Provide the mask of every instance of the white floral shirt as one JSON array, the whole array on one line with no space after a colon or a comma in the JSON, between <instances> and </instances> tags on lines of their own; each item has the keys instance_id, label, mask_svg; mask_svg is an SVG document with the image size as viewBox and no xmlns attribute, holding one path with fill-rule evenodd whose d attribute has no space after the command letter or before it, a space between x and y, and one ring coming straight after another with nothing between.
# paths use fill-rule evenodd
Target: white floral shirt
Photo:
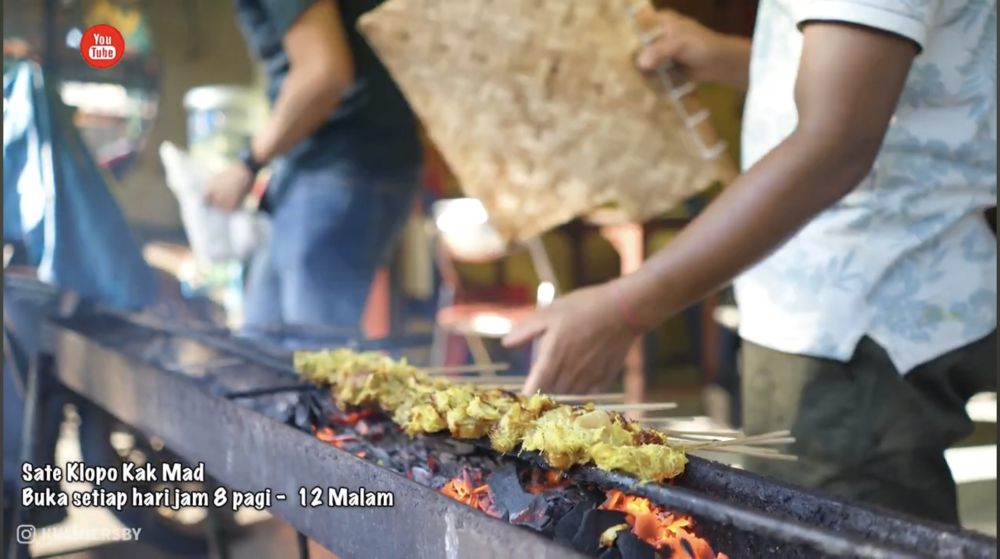
<instances>
[{"instance_id":1,"label":"white floral shirt","mask_svg":"<svg viewBox=\"0 0 1000 559\"><path fill-rule=\"evenodd\" d=\"M981 338L996 329L997 243L983 216L983 209L996 205L996 30L996 0L761 0L752 49L751 76L743 129L743 165L749 168L790 134L797 122L793 88L802 46L801 24L811 20L842 21L887 31L910 39L920 46L882 147L871 172L849 195L817 217L781 248L737 279L735 286L741 316L740 333L747 340L779 351L849 361L859 340L867 335L885 349L900 373Z\"/></svg>"}]
</instances>

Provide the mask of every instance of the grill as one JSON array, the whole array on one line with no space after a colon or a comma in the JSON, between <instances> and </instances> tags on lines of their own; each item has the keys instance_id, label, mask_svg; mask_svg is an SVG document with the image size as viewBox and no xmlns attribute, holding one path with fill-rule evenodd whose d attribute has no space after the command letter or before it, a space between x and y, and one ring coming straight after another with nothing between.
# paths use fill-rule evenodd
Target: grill
<instances>
[{"instance_id":1,"label":"grill","mask_svg":"<svg viewBox=\"0 0 1000 559\"><path fill-rule=\"evenodd\" d=\"M270 511L325 547L344 557L394 557L404 550L411 557L652 557L652 548L626 551L628 539L618 539L618 549L583 553L592 543L574 546L571 535L590 522L593 541L610 522L621 521L610 511L585 515L567 505L557 518L511 520L514 510L485 512L443 494L436 487L458 471L484 473L499 502L522 498L519 488L504 496L518 472L529 475L537 465L536 456L500 457L482 446L435 436L412 440L388 435L372 444L357 441L358 422L336 432L343 444L333 445L321 421L332 404L317 391L298 387L289 353L274 346L238 339L222 331L165 327L118 314L90 310L46 324L47 355L39 364L63 385L145 434L158 437L172 452L192 464L202 462L210 475L233 490L284 493L289 499L274 502ZM552 494L602 495L613 489L647 499L654 505L692 518L698 534L728 557L996 557L996 539L946 526L928 523L883 510L844 502L692 456L684 474L669 484L638 484L629 476L578 467L565 474L573 488ZM314 486L393 492L394 507L302 507L298 502L299 488ZM447 461L438 471L391 468L401 455L420 456L419 464ZM341 339L337 343L362 349L402 350L407 340L357 342ZM383 429L384 421L374 416L364 422L364 430Z\"/></svg>"}]
</instances>

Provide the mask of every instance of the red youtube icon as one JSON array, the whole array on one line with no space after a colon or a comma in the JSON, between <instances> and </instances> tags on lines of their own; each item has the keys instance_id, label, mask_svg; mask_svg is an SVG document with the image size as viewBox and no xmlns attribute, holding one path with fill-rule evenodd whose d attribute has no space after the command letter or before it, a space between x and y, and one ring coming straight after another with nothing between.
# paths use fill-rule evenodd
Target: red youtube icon
<instances>
[{"instance_id":1,"label":"red youtube icon","mask_svg":"<svg viewBox=\"0 0 1000 559\"><path fill-rule=\"evenodd\" d=\"M81 57L92 67L103 69L109 68L118 63L124 54L125 44L122 34L114 27L104 24L98 24L89 28L84 32L80 45Z\"/></svg>"}]
</instances>

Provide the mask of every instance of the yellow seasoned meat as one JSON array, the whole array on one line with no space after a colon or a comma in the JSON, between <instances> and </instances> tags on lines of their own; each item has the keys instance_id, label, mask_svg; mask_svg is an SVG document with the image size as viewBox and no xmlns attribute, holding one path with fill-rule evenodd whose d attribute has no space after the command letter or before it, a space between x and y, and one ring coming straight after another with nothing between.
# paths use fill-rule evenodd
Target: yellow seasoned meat
<instances>
[{"instance_id":1,"label":"yellow seasoned meat","mask_svg":"<svg viewBox=\"0 0 1000 559\"><path fill-rule=\"evenodd\" d=\"M541 394L525 397L497 389L485 390L469 385L455 385L444 379L431 377L417 368L376 353L359 353L344 349L315 352L300 352L295 355L295 369L305 378L319 385L330 386L332 398L341 406L376 405L386 412L411 436L448 430L455 438L478 439L488 435L493 449L507 454L516 450L538 451L552 468L566 469L576 465L593 463L599 468L626 472L644 481L660 481L674 477L682 472L687 460L684 453L667 445L663 434L642 427L619 414L598 409L592 404L576 407L559 404L549 397Z\"/></svg>"},{"instance_id":2,"label":"yellow seasoned meat","mask_svg":"<svg viewBox=\"0 0 1000 559\"><path fill-rule=\"evenodd\" d=\"M620 423L614 420L609 412L583 407L577 408L562 406L545 413L536 421L525 435L522 444L522 449L530 451L539 451L550 465L557 468L564 469L580 464L585 464L591 461L591 450L595 445L603 443L615 446L630 445L633 440L632 433Z\"/></svg>"},{"instance_id":3,"label":"yellow seasoned meat","mask_svg":"<svg viewBox=\"0 0 1000 559\"><path fill-rule=\"evenodd\" d=\"M527 398L519 397L509 405L489 434L492 446L495 450L505 453L512 452L521 442L539 417L544 413L560 406L550 397L540 394L536 394Z\"/></svg>"},{"instance_id":4,"label":"yellow seasoned meat","mask_svg":"<svg viewBox=\"0 0 1000 559\"><path fill-rule=\"evenodd\" d=\"M411 436L422 433L432 433L444 430L449 426L447 422L432 404L422 404L413 407L408 417L404 418L398 418L394 415L394 421L403 426L406 433Z\"/></svg>"},{"instance_id":5,"label":"yellow seasoned meat","mask_svg":"<svg viewBox=\"0 0 1000 559\"><path fill-rule=\"evenodd\" d=\"M684 452L665 445L650 444L638 446L616 446L606 443L598 443L591 450L591 456L596 466L607 471L617 470L629 473L642 480L660 480L672 478L682 473L687 462Z\"/></svg>"}]
</instances>

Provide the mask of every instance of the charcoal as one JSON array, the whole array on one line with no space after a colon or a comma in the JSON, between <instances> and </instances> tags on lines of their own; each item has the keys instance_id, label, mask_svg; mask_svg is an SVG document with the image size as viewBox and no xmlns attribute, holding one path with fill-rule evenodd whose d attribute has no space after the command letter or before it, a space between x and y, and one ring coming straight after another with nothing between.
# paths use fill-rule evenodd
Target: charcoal
<instances>
[{"instance_id":1,"label":"charcoal","mask_svg":"<svg viewBox=\"0 0 1000 559\"><path fill-rule=\"evenodd\" d=\"M385 464L389 464L393 462L392 458L390 457L389 453L380 447L374 446L370 446L370 455L373 459L377 461L381 461Z\"/></svg>"},{"instance_id":2,"label":"charcoal","mask_svg":"<svg viewBox=\"0 0 1000 559\"><path fill-rule=\"evenodd\" d=\"M329 412L320 400L314 396L303 399L299 405L304 405L315 418L327 418Z\"/></svg>"},{"instance_id":3,"label":"charcoal","mask_svg":"<svg viewBox=\"0 0 1000 559\"><path fill-rule=\"evenodd\" d=\"M414 481L423 485L430 485L432 481L433 477L430 471L426 469L419 466L415 466L410 469L412 476L412 478Z\"/></svg>"},{"instance_id":4,"label":"charcoal","mask_svg":"<svg viewBox=\"0 0 1000 559\"><path fill-rule=\"evenodd\" d=\"M482 472L492 503L486 513L515 525L525 527L592 557L603 559L653 559L685 556L681 549L687 549L693 555L689 542L680 542L685 546L674 553L667 547L658 555L655 549L626 530L619 531L614 547L600 548L600 537L607 529L625 522L625 514L618 511L608 511L597 508L606 498L604 490L598 486L585 483L547 489L536 495L523 488L518 469L531 470L531 455L522 456L525 460L496 455L489 448L447 438L443 435L409 437L386 417L368 415L353 424L344 421L349 418L329 403L329 398L324 392L322 398L311 394L296 394L297 404L277 407L273 401L268 404L269 414L282 413L288 417L286 422L308 432L314 427L330 426L338 417L343 419L333 425L338 437L343 437L342 450L355 454L364 453L364 459L395 471L419 484L439 491L449 481L459 475L462 469L471 468Z\"/></svg>"},{"instance_id":5,"label":"charcoal","mask_svg":"<svg viewBox=\"0 0 1000 559\"><path fill-rule=\"evenodd\" d=\"M454 455L464 456L472 454L476 451L476 447L474 445L467 443L450 439L444 439L444 442Z\"/></svg>"},{"instance_id":6,"label":"charcoal","mask_svg":"<svg viewBox=\"0 0 1000 559\"><path fill-rule=\"evenodd\" d=\"M311 419L309 411L307 407L302 405L297 405L294 409L294 422L297 427L304 429L308 428L311 423Z\"/></svg>"},{"instance_id":7,"label":"charcoal","mask_svg":"<svg viewBox=\"0 0 1000 559\"><path fill-rule=\"evenodd\" d=\"M518 478L516 467L512 464L507 464L495 470L486 480L494 505L503 510L509 512L512 517L526 510L531 506L534 500L534 496L523 489Z\"/></svg>"},{"instance_id":8,"label":"charcoal","mask_svg":"<svg viewBox=\"0 0 1000 559\"><path fill-rule=\"evenodd\" d=\"M295 423L295 406L284 405L270 406L259 402L255 400L251 407L257 411L274 419L284 424L292 426L302 430L308 430L308 426L299 425Z\"/></svg>"},{"instance_id":9,"label":"charcoal","mask_svg":"<svg viewBox=\"0 0 1000 559\"><path fill-rule=\"evenodd\" d=\"M572 544L574 548L589 555L596 555L600 549L599 536L609 528L626 522L626 516L624 512L594 509L585 513L577 531L572 540Z\"/></svg>"},{"instance_id":10,"label":"charcoal","mask_svg":"<svg viewBox=\"0 0 1000 559\"><path fill-rule=\"evenodd\" d=\"M622 559L656 559L656 552L655 548L640 539L629 531L624 530L619 533L615 544L621 554ZM694 558L693 549L690 557Z\"/></svg>"},{"instance_id":11,"label":"charcoal","mask_svg":"<svg viewBox=\"0 0 1000 559\"><path fill-rule=\"evenodd\" d=\"M452 477L448 477L439 475L436 475L431 478L431 482L430 486L436 489L439 489L445 485Z\"/></svg>"},{"instance_id":12,"label":"charcoal","mask_svg":"<svg viewBox=\"0 0 1000 559\"><path fill-rule=\"evenodd\" d=\"M524 510L517 512L511 512L509 516L510 523L515 525L527 527L539 532L544 530L550 523L552 518L548 511L548 506L546 500L540 495L533 496L530 505Z\"/></svg>"},{"instance_id":13,"label":"charcoal","mask_svg":"<svg viewBox=\"0 0 1000 559\"><path fill-rule=\"evenodd\" d=\"M697 557L696 553L694 548L690 542L686 537L682 537L680 541L682 546L689 557L693 558Z\"/></svg>"},{"instance_id":14,"label":"charcoal","mask_svg":"<svg viewBox=\"0 0 1000 559\"><path fill-rule=\"evenodd\" d=\"M592 510L596 507L596 503L589 501L585 501L579 503L557 521L554 533L554 539L558 542L567 545L571 545L574 537L583 520L584 515Z\"/></svg>"},{"instance_id":15,"label":"charcoal","mask_svg":"<svg viewBox=\"0 0 1000 559\"><path fill-rule=\"evenodd\" d=\"M370 436L371 432L371 427L367 420L359 420L354 426L354 430L361 436L366 437Z\"/></svg>"}]
</instances>

